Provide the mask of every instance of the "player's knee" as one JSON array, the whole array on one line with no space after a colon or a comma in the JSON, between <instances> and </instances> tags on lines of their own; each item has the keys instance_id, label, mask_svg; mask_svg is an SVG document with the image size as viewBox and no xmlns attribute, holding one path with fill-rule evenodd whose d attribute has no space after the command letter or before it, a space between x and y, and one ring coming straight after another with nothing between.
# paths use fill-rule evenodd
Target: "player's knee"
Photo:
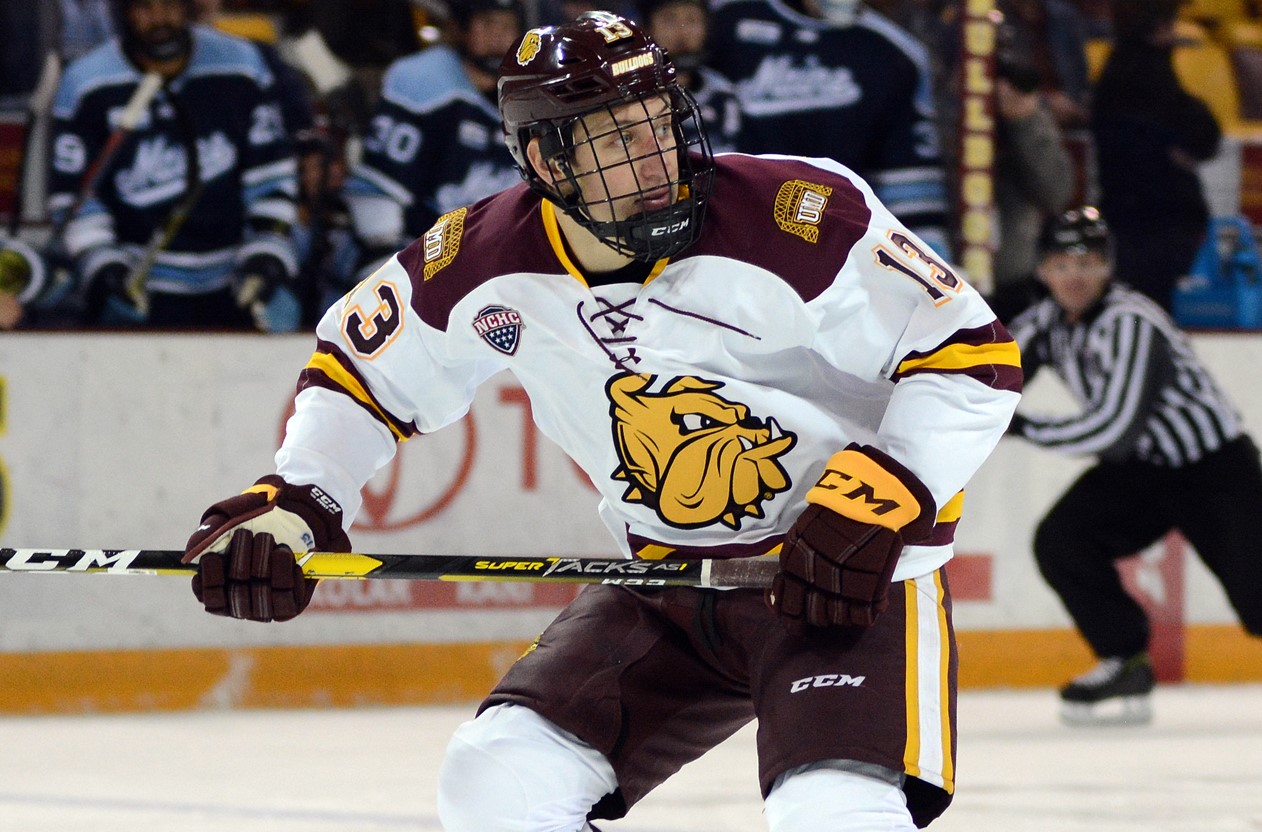
<instances>
[{"instance_id":1,"label":"player's knee","mask_svg":"<svg viewBox=\"0 0 1262 832\"><path fill-rule=\"evenodd\" d=\"M580 829L591 806L617 785L612 770L604 756L525 707L498 706L459 727L451 739L439 773L438 814L446 832L531 832L535 830Z\"/></svg>"},{"instance_id":2,"label":"player's knee","mask_svg":"<svg viewBox=\"0 0 1262 832\"><path fill-rule=\"evenodd\" d=\"M510 820L513 812L522 807L525 801L521 788L508 774L502 761L496 759L476 719L459 727L449 742L439 773L438 796L438 811L442 827L449 832L478 832L508 829L504 822Z\"/></svg>"},{"instance_id":3,"label":"player's knee","mask_svg":"<svg viewBox=\"0 0 1262 832\"><path fill-rule=\"evenodd\" d=\"M850 761L827 761L801 768L782 777L766 799L765 812L770 832L862 832L877 830L892 832L913 832L916 828L906 804L906 799L894 772L871 766L880 776L832 767L832 763L846 764Z\"/></svg>"}]
</instances>

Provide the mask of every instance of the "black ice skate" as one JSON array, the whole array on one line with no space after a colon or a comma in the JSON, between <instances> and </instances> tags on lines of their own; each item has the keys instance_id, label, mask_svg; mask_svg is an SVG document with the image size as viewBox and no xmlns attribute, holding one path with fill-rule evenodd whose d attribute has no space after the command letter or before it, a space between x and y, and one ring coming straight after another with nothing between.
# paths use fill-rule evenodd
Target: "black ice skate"
<instances>
[{"instance_id":1,"label":"black ice skate","mask_svg":"<svg viewBox=\"0 0 1262 832\"><path fill-rule=\"evenodd\" d=\"M1090 671L1072 680L1060 690L1062 721L1070 725L1130 725L1147 724L1152 718L1150 695L1155 685L1155 678L1150 658L1145 652L1129 658L1117 657L1104 658Z\"/></svg>"}]
</instances>

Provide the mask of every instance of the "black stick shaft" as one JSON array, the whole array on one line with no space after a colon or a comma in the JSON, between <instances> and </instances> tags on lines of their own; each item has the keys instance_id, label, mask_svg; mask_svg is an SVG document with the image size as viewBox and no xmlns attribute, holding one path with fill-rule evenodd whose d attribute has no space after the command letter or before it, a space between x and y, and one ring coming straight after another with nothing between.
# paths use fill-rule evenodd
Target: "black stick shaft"
<instances>
[{"instance_id":1,"label":"black stick shaft","mask_svg":"<svg viewBox=\"0 0 1262 832\"><path fill-rule=\"evenodd\" d=\"M313 552L298 556L306 577L325 579L384 579L470 581L504 581L739 588L768 588L779 566L775 558L667 560L630 560L572 557L560 557L366 554ZM0 548L0 573L54 573L164 575L192 575L197 565L182 563L182 550L88 549L28 549Z\"/></svg>"}]
</instances>

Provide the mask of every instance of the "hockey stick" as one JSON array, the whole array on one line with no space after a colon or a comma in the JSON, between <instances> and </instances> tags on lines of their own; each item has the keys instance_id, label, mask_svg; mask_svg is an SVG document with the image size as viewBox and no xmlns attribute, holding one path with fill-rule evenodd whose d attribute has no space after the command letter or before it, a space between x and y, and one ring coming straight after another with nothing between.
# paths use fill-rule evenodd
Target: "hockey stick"
<instances>
[{"instance_id":1,"label":"hockey stick","mask_svg":"<svg viewBox=\"0 0 1262 832\"><path fill-rule=\"evenodd\" d=\"M130 273L125 286L125 291L142 315L148 316L149 300L146 285L150 271L159 256L171 243L201 198L205 185L201 172L201 164L196 134L185 107L176 96L171 96L171 104L175 113L186 155L185 194L171 209L164 223L156 227L140 259Z\"/></svg>"},{"instance_id":2,"label":"hockey stick","mask_svg":"<svg viewBox=\"0 0 1262 832\"><path fill-rule=\"evenodd\" d=\"M674 560L636 560L571 557L538 557L370 554L310 552L297 557L305 577L324 579L376 579L543 582L664 587L673 586L724 588L767 588L778 569L777 558L746 558ZM0 548L0 573L86 573L160 575L192 575L198 566L181 562L184 552L177 550L66 549L26 549Z\"/></svg>"},{"instance_id":3,"label":"hockey stick","mask_svg":"<svg viewBox=\"0 0 1262 832\"><path fill-rule=\"evenodd\" d=\"M41 138L47 127L44 123L52 105L61 74L61 61L55 50L48 50L39 80L28 101L20 164L14 191L14 210L9 221L9 238L17 238L24 219L24 209L28 194L28 179L32 176L31 163L37 137Z\"/></svg>"}]
</instances>

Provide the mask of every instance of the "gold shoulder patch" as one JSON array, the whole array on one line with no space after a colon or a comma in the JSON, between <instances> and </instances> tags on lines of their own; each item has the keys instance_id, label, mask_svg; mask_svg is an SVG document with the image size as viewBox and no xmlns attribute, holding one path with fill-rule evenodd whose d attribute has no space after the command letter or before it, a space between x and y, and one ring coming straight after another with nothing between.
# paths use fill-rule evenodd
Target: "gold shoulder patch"
<instances>
[{"instance_id":1,"label":"gold shoulder patch","mask_svg":"<svg viewBox=\"0 0 1262 832\"><path fill-rule=\"evenodd\" d=\"M833 188L796 179L787 181L780 186L775 199L774 208L774 219L780 229L800 237L810 243L817 244L819 237L819 226Z\"/></svg>"},{"instance_id":2,"label":"gold shoulder patch","mask_svg":"<svg viewBox=\"0 0 1262 832\"><path fill-rule=\"evenodd\" d=\"M538 55L541 48L541 41L539 29L533 29L526 32L516 52L516 61L521 66L526 66Z\"/></svg>"},{"instance_id":3,"label":"gold shoulder patch","mask_svg":"<svg viewBox=\"0 0 1262 832\"><path fill-rule=\"evenodd\" d=\"M424 259L423 280L428 281L440 270L452 262L459 250L467 208L463 207L439 217L435 224L423 235Z\"/></svg>"}]
</instances>

